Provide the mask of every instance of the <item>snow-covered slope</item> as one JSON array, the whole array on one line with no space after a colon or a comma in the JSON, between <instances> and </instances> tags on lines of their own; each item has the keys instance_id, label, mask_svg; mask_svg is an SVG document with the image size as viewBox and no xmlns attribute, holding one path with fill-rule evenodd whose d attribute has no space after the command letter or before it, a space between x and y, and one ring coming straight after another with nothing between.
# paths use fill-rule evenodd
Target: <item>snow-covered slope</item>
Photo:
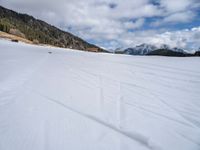
<instances>
[{"instance_id":1,"label":"snow-covered slope","mask_svg":"<svg viewBox=\"0 0 200 150\"><path fill-rule=\"evenodd\" d=\"M200 58L140 57L91 53L21 44L22 43L13 43L0 40L0 149L5 150L114 150L200 150L200 69Z\"/></svg>"}]
</instances>

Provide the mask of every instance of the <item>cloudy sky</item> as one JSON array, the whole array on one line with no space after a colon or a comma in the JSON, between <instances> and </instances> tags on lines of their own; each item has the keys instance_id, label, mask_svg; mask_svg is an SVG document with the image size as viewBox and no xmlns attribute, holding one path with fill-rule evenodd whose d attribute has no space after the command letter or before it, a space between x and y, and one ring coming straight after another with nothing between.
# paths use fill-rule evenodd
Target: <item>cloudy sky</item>
<instances>
[{"instance_id":1,"label":"cloudy sky","mask_svg":"<svg viewBox=\"0 0 200 150\"><path fill-rule=\"evenodd\" d=\"M192 49L196 49L200 47L200 0L0 0L0 5L23 13L27 13L39 19L41 19L62 29L70 32L90 42L109 49L114 49L120 47L131 47L142 43L157 44L167 44L173 47L177 46L183 48Z\"/></svg>"}]
</instances>

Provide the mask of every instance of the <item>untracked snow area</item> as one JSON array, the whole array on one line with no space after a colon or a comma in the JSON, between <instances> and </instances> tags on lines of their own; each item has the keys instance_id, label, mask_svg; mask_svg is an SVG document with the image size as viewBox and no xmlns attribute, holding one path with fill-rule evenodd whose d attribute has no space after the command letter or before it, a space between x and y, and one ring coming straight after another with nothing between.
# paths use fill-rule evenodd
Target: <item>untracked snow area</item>
<instances>
[{"instance_id":1,"label":"untracked snow area","mask_svg":"<svg viewBox=\"0 0 200 150\"><path fill-rule=\"evenodd\" d=\"M200 150L200 58L194 57L181 58L169 57L139 57L105 54L93 53L30 45L19 43L14 43L4 40L0 40L0 150L112 150Z\"/></svg>"}]
</instances>

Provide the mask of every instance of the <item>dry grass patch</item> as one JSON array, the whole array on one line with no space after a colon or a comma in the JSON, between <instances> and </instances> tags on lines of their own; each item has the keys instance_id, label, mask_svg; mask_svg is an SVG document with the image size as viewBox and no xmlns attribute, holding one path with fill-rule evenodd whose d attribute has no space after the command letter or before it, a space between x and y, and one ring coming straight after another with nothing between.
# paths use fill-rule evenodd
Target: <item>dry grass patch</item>
<instances>
[{"instance_id":1,"label":"dry grass patch","mask_svg":"<svg viewBox=\"0 0 200 150\"><path fill-rule=\"evenodd\" d=\"M9 39L12 41L19 41L30 44L33 44L33 42L24 38L14 35L10 34L0 31L0 38Z\"/></svg>"}]
</instances>

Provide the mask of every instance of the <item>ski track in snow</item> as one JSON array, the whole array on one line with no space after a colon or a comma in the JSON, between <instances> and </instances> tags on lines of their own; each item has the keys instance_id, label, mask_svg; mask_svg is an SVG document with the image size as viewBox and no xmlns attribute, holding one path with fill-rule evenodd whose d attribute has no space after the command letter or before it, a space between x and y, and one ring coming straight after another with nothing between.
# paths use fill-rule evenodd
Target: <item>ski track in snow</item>
<instances>
[{"instance_id":1,"label":"ski track in snow","mask_svg":"<svg viewBox=\"0 0 200 150\"><path fill-rule=\"evenodd\" d=\"M137 57L106 54L100 54L68 50L57 48L35 46L18 43L13 43L4 40L0 40L0 137L0 150L53 150L57 149L90 150L130 150L134 149L141 150L200 150L200 72L198 68L200 64L200 59L196 57L186 58L154 57ZM51 50L52 54L47 53Z\"/></svg>"}]
</instances>

